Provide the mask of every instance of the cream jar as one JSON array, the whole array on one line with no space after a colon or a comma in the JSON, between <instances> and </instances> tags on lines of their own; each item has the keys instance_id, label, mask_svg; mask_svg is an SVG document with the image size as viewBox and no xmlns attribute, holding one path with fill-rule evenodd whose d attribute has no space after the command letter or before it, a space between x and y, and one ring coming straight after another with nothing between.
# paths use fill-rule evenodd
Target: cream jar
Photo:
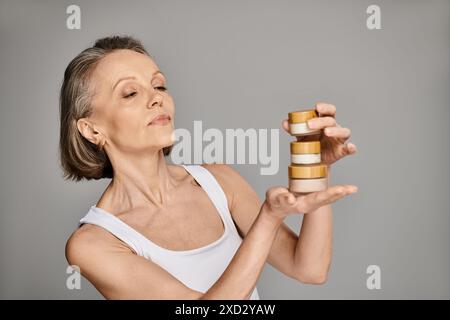
<instances>
[{"instance_id":1,"label":"cream jar","mask_svg":"<svg viewBox=\"0 0 450 320\"><path fill-rule=\"evenodd\" d=\"M320 145L320 141L296 141L290 143L291 161L292 164L313 164L321 162Z\"/></svg>"},{"instance_id":2,"label":"cream jar","mask_svg":"<svg viewBox=\"0 0 450 320\"><path fill-rule=\"evenodd\" d=\"M313 109L311 110L305 110L292 112L288 113L289 131L291 135L296 136L316 134L320 134L320 129L310 129L307 124L307 120L318 117L317 111Z\"/></svg>"},{"instance_id":3,"label":"cream jar","mask_svg":"<svg viewBox=\"0 0 450 320\"><path fill-rule=\"evenodd\" d=\"M306 193L320 191L327 189L328 185L327 168L326 164L317 164L315 165L291 165L288 167L289 179L289 190L292 192L302 193Z\"/></svg>"}]
</instances>

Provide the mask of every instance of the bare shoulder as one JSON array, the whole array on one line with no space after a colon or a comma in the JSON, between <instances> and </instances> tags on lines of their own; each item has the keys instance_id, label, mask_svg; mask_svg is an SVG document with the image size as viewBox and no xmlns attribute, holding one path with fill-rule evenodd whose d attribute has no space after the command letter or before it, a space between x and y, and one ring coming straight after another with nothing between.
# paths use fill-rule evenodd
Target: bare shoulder
<instances>
[{"instance_id":1,"label":"bare shoulder","mask_svg":"<svg viewBox=\"0 0 450 320\"><path fill-rule=\"evenodd\" d=\"M219 183L224 191L227 197L228 203L229 208L232 209L238 200L236 195L241 195L250 194L255 197L255 192L251 186L239 172L231 166L226 164L202 164L202 166L211 172Z\"/></svg>"},{"instance_id":2,"label":"bare shoulder","mask_svg":"<svg viewBox=\"0 0 450 320\"><path fill-rule=\"evenodd\" d=\"M81 274L107 299L199 299L203 294L189 288L162 267L148 259L133 253L132 250L106 230L96 225L84 224L69 237L66 246L66 257L70 265L76 265L79 269Z\"/></svg>"},{"instance_id":3,"label":"bare shoulder","mask_svg":"<svg viewBox=\"0 0 450 320\"><path fill-rule=\"evenodd\" d=\"M116 250L124 252L131 251L128 247L102 227L90 224L84 224L72 233L66 242L65 251L65 255L67 260L70 265L77 265L77 266L89 264L90 260L96 258L100 257L102 252L106 250Z\"/></svg>"},{"instance_id":4,"label":"bare shoulder","mask_svg":"<svg viewBox=\"0 0 450 320\"><path fill-rule=\"evenodd\" d=\"M238 176L242 178L238 172L231 166L227 164L202 164L202 166L214 174L214 176L225 181L226 182L233 179L234 178L238 177Z\"/></svg>"}]
</instances>

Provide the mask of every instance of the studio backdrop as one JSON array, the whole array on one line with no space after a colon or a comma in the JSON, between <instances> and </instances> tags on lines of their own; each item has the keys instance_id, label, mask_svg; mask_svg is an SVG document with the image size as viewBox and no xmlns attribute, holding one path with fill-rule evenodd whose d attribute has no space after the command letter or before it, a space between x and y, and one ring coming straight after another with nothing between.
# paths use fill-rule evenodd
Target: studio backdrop
<instances>
[{"instance_id":1,"label":"studio backdrop","mask_svg":"<svg viewBox=\"0 0 450 320\"><path fill-rule=\"evenodd\" d=\"M358 153L341 161L333 167L332 184L355 184L359 192L333 204L334 230L333 259L327 282L321 285L302 284L287 277L266 264L257 285L261 299L381 299L450 298L450 208L449 201L450 179L449 106L450 2L446 0L418 1L351 0L291 1L180 1L32 1L0 0L0 299L103 299L84 277L78 286L70 285L73 271L69 269L64 253L65 243L91 205L95 204L110 180L72 182L64 180L58 162L59 122L58 97L64 71L69 61L99 38L112 35L129 35L140 39L167 78L167 84L175 103L175 129L189 143L183 153L175 152L167 160L173 163L205 163L216 161L229 164L249 182L263 201L268 187L288 184L289 144L292 139L280 125L289 112L312 107L319 101L336 105L338 123L352 129L351 141L358 146ZM233 137L226 132L248 132L244 145L230 151L226 144ZM208 129L219 140L214 153L206 152ZM285 220L298 234L302 217L298 214Z\"/></svg>"}]
</instances>

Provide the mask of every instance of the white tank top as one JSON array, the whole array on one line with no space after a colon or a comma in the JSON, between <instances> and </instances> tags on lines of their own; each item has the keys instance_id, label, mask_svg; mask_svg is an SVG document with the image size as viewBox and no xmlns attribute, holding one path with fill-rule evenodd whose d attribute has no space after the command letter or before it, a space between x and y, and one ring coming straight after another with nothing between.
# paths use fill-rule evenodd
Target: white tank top
<instances>
[{"instance_id":1,"label":"white tank top","mask_svg":"<svg viewBox=\"0 0 450 320\"><path fill-rule=\"evenodd\" d=\"M93 205L85 216L79 221L79 226L85 223L93 224L102 227L127 244L140 256L150 260L159 265L191 289L204 293L216 282L223 273L241 244L242 240L236 228L228 207L226 195L214 176L205 168L200 165L182 165L195 179L205 191L216 208L223 222L225 231L219 239L203 247L190 250L180 251L170 250L159 246L117 217L101 208ZM260 300L256 286L250 296L250 300Z\"/></svg>"}]
</instances>

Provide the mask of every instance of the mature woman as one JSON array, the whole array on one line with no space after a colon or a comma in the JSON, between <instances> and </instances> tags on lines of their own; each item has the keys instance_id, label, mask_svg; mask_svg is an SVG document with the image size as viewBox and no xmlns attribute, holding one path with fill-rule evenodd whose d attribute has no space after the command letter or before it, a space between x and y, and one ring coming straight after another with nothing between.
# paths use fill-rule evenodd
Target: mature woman
<instances>
[{"instance_id":1,"label":"mature woman","mask_svg":"<svg viewBox=\"0 0 450 320\"><path fill-rule=\"evenodd\" d=\"M65 178L73 180L111 178L110 183L96 204L91 206L66 244L66 258L70 264L78 266L82 274L108 299L259 299L256 283L266 261L288 277L307 284L321 284L326 280L332 254L332 203L358 190L354 185L340 185L331 187L324 191L307 194L292 194L284 187L270 187L262 204L253 189L234 169L224 164L184 165L168 165L165 159L174 143L173 126L175 112L173 99L167 90L165 77L140 42L130 37L114 36L97 40L94 46L83 51L71 61L65 72L60 98L60 159ZM322 161L329 166L336 161L356 151L356 145L346 142L350 135L350 130L337 124L335 120L336 109L332 104L318 103L316 109L320 116L308 124L313 128L321 128ZM300 236L296 235L283 221L287 215L304 213ZM282 126L287 130L287 123L285 119Z\"/></svg>"}]
</instances>

